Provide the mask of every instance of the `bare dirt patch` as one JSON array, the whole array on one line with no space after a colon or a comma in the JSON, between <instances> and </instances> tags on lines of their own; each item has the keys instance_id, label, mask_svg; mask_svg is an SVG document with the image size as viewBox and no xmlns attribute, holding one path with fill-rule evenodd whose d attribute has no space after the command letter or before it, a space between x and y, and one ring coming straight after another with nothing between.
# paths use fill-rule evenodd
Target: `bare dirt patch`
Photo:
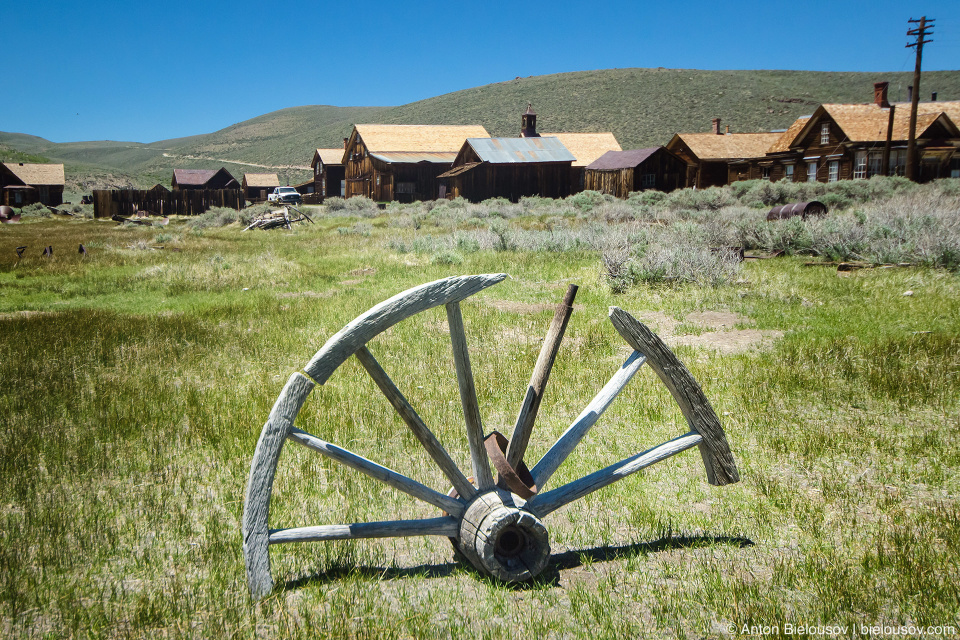
<instances>
[{"instance_id":1,"label":"bare dirt patch","mask_svg":"<svg viewBox=\"0 0 960 640\"><path fill-rule=\"evenodd\" d=\"M681 321L661 311L640 311L633 315L649 326L671 347L682 346L689 346L717 351L724 354L739 353L750 349L767 347L784 334L780 330L734 329L738 326L753 324L752 319L727 310L692 312ZM676 333L677 327L683 323L713 330L697 335Z\"/></svg>"}]
</instances>

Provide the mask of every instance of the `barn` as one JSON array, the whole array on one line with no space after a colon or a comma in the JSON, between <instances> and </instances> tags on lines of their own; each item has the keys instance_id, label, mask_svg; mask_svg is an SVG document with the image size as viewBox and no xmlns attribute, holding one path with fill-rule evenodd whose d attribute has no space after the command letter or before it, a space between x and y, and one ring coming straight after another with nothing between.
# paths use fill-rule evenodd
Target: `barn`
<instances>
[{"instance_id":1,"label":"barn","mask_svg":"<svg viewBox=\"0 0 960 640\"><path fill-rule=\"evenodd\" d=\"M686 167L685 161L662 146L649 148L623 151L609 151L590 164L585 169L585 189L603 192L624 199L633 191L652 189L668 192L684 186Z\"/></svg>"},{"instance_id":2,"label":"barn","mask_svg":"<svg viewBox=\"0 0 960 640\"><path fill-rule=\"evenodd\" d=\"M462 197L474 202L496 197L505 198L514 202L525 196L537 196L553 198L563 198L571 194L570 175L574 157L557 138L548 137L492 138L468 138L458 153L451 169L440 175L447 198Z\"/></svg>"},{"instance_id":3,"label":"barn","mask_svg":"<svg viewBox=\"0 0 960 640\"><path fill-rule=\"evenodd\" d=\"M0 204L18 208L38 202L50 206L57 206L63 203L64 180L64 166L60 164L45 164L9 162L0 164Z\"/></svg>"},{"instance_id":4,"label":"barn","mask_svg":"<svg viewBox=\"0 0 960 640\"><path fill-rule=\"evenodd\" d=\"M276 173L245 173L242 180L242 190L246 199L252 202L263 202L267 200L267 195L280 185L279 179Z\"/></svg>"},{"instance_id":5,"label":"barn","mask_svg":"<svg viewBox=\"0 0 960 640\"><path fill-rule=\"evenodd\" d=\"M346 195L345 178L345 166L343 160L345 148L335 148L323 149L317 148L311 163L314 173L314 191L324 197L342 197ZM345 146L347 141L345 138Z\"/></svg>"},{"instance_id":6,"label":"barn","mask_svg":"<svg viewBox=\"0 0 960 640\"><path fill-rule=\"evenodd\" d=\"M392 201L407 202L436 199L440 194L438 176L450 169L459 152L468 138L489 138L487 131L481 125L396 125L356 124L344 149L346 197L365 196L376 201Z\"/></svg>"}]
</instances>

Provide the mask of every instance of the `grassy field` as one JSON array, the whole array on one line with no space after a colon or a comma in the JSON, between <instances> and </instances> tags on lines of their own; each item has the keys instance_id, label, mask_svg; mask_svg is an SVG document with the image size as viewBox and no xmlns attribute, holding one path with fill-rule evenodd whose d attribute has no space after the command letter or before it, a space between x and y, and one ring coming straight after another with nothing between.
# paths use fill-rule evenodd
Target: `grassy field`
<instances>
[{"instance_id":1,"label":"grassy field","mask_svg":"<svg viewBox=\"0 0 960 640\"><path fill-rule=\"evenodd\" d=\"M828 221L776 223L762 233L762 185L697 200L688 194L614 202L589 194L562 202L416 204L380 211L357 200L314 209L316 223L289 231L242 232L240 223L211 228L181 218L162 228L119 226L107 221L34 219L0 229L0 637L700 638L750 637L751 627L775 627L784 638L800 625L879 626L960 627L960 280L946 244L936 254L922 228L946 243L955 241L958 199L949 186L912 190L873 183L883 196L848 194ZM605 316L611 304L628 310L663 336L697 378L722 420L743 480L734 486L710 487L697 452L686 452L547 516L553 558L534 584L505 587L458 562L446 539L422 538L286 545L271 550L276 591L260 603L248 598L239 526L249 465L261 427L282 386L343 325L378 302L414 285L454 274L507 272L512 277L462 303L485 429L510 430L553 310L570 282L582 286L526 458L535 463L630 353ZM444 491L448 484L353 358L309 397L297 426ZM434 516L437 511L289 443L280 462L270 522L275 527ZM371 342L370 349L463 469L469 460L444 315L441 308L409 319ZM644 368L550 482L557 486L687 431L681 414L652 371ZM744 262L705 285L643 262L666 237L705 242L751 237L757 252L776 238L791 253L824 253L825 239L864 258L894 235L913 266L856 270L804 266L809 254ZM611 273L611 257L626 246L621 272ZM857 223L865 240L854 248L848 237Z\"/></svg>"}]
</instances>

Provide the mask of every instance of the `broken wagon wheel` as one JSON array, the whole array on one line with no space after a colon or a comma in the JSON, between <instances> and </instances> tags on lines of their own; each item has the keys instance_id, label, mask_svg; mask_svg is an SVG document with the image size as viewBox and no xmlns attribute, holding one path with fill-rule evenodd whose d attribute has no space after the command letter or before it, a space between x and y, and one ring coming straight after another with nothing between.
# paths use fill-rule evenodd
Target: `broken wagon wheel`
<instances>
[{"instance_id":1,"label":"broken wagon wheel","mask_svg":"<svg viewBox=\"0 0 960 640\"><path fill-rule=\"evenodd\" d=\"M504 280L506 273L445 278L410 289L371 308L329 339L300 373L294 373L283 388L263 428L253 458L243 514L243 545L249 588L253 597L265 597L273 588L269 556L269 545L294 542L433 535L453 538L467 559L480 571L505 581L526 580L539 574L549 562L549 535L542 519L559 508L646 467L698 445L710 484L721 485L739 481L738 471L717 416L693 377L661 340L626 312L613 306L610 311L611 323L635 351L531 471L525 484L541 489L527 499L495 484L488 459L459 301ZM457 492L454 498L293 426L302 405L316 384L323 385L340 365L354 354ZM438 508L442 515L435 518L301 527L271 530L268 526L269 505L276 468L283 445L289 439ZM366 347L371 339L402 320L442 304L446 308L470 454L473 479L464 474ZM550 478L644 363L649 363L673 395L689 424L690 432L555 489L543 491ZM570 313L557 311L505 456L509 466L519 470L548 372ZM573 302L568 290L567 307Z\"/></svg>"}]
</instances>

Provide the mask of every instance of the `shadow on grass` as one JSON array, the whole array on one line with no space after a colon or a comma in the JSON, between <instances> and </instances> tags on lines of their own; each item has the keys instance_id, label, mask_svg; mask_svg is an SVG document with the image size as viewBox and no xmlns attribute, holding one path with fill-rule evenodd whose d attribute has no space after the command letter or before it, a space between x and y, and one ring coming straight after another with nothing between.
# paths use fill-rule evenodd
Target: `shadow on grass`
<instances>
[{"instance_id":1,"label":"shadow on grass","mask_svg":"<svg viewBox=\"0 0 960 640\"><path fill-rule=\"evenodd\" d=\"M676 549L695 548L716 545L730 545L742 548L754 545L753 540L740 536L710 535L666 535L655 540L616 546L607 546L568 551L551 555L550 562L544 571L533 580L521 583L506 583L476 570L458 551L455 558L460 561L409 567L337 566L324 571L288 581L283 585L283 590L292 590L313 584L326 584L350 577L384 580L393 580L419 577L424 578L439 578L448 577L461 570L481 580L496 584L508 589L521 591L559 586L562 571L597 562L604 562L647 555Z\"/></svg>"}]
</instances>

